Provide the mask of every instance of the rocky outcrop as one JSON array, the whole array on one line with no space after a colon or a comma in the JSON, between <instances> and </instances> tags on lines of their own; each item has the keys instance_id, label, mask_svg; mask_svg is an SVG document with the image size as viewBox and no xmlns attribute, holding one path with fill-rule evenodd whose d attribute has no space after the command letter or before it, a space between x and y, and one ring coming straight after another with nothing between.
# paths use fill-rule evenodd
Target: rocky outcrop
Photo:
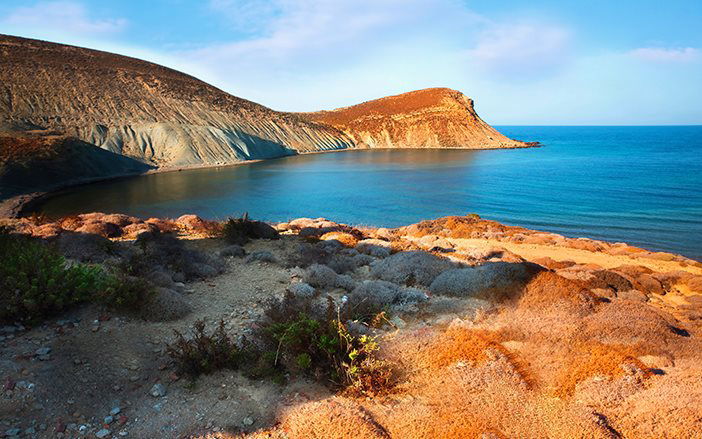
<instances>
[{"instance_id":1,"label":"rocky outcrop","mask_svg":"<svg viewBox=\"0 0 702 439\"><path fill-rule=\"evenodd\" d=\"M473 101L459 91L443 88L431 88L373 100L355 106L304 114L310 120L328 124L343 131L357 143L372 148L451 148L474 149L512 148L535 146L535 142L523 142L510 139L500 133L482 120L474 110Z\"/></svg>"},{"instance_id":2,"label":"rocky outcrop","mask_svg":"<svg viewBox=\"0 0 702 439\"><path fill-rule=\"evenodd\" d=\"M48 191L61 188L68 185L121 176L143 173L153 168L143 162L102 149L76 138L44 131L16 132L0 132L0 200L7 199L27 193ZM0 215L16 215L19 211L13 212L13 207L20 208L24 200L20 196L15 207L12 201L0 204Z\"/></svg>"}]
</instances>

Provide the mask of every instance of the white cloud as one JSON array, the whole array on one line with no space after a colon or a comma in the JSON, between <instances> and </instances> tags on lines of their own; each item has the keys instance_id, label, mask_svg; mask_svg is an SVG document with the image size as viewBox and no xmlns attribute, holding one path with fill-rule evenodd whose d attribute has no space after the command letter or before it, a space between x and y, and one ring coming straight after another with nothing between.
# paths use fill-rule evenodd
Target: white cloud
<instances>
[{"instance_id":1,"label":"white cloud","mask_svg":"<svg viewBox=\"0 0 702 439\"><path fill-rule=\"evenodd\" d=\"M660 48L649 47L645 48L638 48L629 52L629 55L642 60L657 62L688 62L698 60L702 58L702 51L699 49L690 47L682 48Z\"/></svg>"},{"instance_id":2,"label":"white cloud","mask_svg":"<svg viewBox=\"0 0 702 439\"><path fill-rule=\"evenodd\" d=\"M421 87L438 86L458 87L476 75L522 78L552 70L566 59L570 34L564 28L524 23L514 24L495 22L474 12L459 0L312 0L305 1L283 0L262 4L246 0L211 0L209 5L225 16L252 15L262 17L257 36L202 48L186 54L188 59L195 60L218 74L215 84L235 94L241 94L275 108L293 110L309 110L356 103L360 96L368 99ZM234 18L231 25L238 28L240 22Z\"/></svg>"},{"instance_id":3,"label":"white cloud","mask_svg":"<svg viewBox=\"0 0 702 439\"><path fill-rule=\"evenodd\" d=\"M127 26L127 20L119 18L115 19L94 18L90 16L86 8L80 3L69 1L55 1L53 2L41 2L31 6L16 8L0 20L0 28L4 32L37 37L50 37L66 35L85 35L89 36L111 34L121 31Z\"/></svg>"},{"instance_id":4,"label":"white cloud","mask_svg":"<svg viewBox=\"0 0 702 439\"><path fill-rule=\"evenodd\" d=\"M480 33L476 46L466 51L466 55L470 63L500 77L510 76L515 78L536 75L542 75L548 70L560 66L568 59L570 38L570 33L563 28L557 26L525 24L499 23L490 26Z\"/></svg>"}]
</instances>

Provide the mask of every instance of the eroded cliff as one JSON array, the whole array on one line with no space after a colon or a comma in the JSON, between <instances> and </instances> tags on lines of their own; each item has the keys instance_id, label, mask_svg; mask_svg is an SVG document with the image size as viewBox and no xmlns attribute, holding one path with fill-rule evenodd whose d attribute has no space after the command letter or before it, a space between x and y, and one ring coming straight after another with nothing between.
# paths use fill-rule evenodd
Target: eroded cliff
<instances>
[{"instance_id":1,"label":"eroded cliff","mask_svg":"<svg viewBox=\"0 0 702 439\"><path fill-rule=\"evenodd\" d=\"M534 146L534 143L521 142L506 137L486 123L475 112L472 100L458 91L445 88L431 88L383 98L348 107L340 108L335 110L304 114L308 119L330 125L343 131L357 143L373 148L453 148L476 149L511 148Z\"/></svg>"},{"instance_id":2,"label":"eroded cliff","mask_svg":"<svg viewBox=\"0 0 702 439\"><path fill-rule=\"evenodd\" d=\"M352 140L335 128L303 119L295 115L277 112L255 103L228 94L195 78L165 67L132 58L99 51L9 36L0 36L0 121L19 121L62 132L116 153L128 156L159 167L223 164L246 160L271 158L302 152L354 147Z\"/></svg>"}]
</instances>

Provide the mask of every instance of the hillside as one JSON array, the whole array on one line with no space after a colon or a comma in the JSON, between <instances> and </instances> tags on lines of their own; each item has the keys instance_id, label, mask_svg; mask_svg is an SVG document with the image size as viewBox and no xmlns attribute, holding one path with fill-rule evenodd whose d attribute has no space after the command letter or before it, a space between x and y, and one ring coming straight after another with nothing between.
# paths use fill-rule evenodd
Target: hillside
<instances>
[{"instance_id":1,"label":"hillside","mask_svg":"<svg viewBox=\"0 0 702 439\"><path fill-rule=\"evenodd\" d=\"M0 200L29 192L57 189L66 185L107 178L146 172L153 167L136 160L107 151L73 137L42 131L14 133L0 131Z\"/></svg>"},{"instance_id":2,"label":"hillside","mask_svg":"<svg viewBox=\"0 0 702 439\"><path fill-rule=\"evenodd\" d=\"M60 131L118 154L126 155L159 167L224 164L246 160L277 157L302 152L353 147L351 140L336 129L305 120L290 114L276 112L258 104L230 95L193 77L162 66L132 58L99 51L9 36L0 36L0 85L0 123L4 120L29 122L40 127Z\"/></svg>"},{"instance_id":3,"label":"hillside","mask_svg":"<svg viewBox=\"0 0 702 439\"><path fill-rule=\"evenodd\" d=\"M327 124L342 130L359 144L364 144L369 147L392 148L412 147L417 148L457 148L478 149L509 148L534 146L534 143L521 142L507 138L482 120L475 111L472 99L458 91L445 88L431 88L378 99L339 109L305 114L310 120Z\"/></svg>"},{"instance_id":4,"label":"hillside","mask_svg":"<svg viewBox=\"0 0 702 439\"><path fill-rule=\"evenodd\" d=\"M19 194L52 190L72 184L120 175L142 173L150 169L161 170L223 165L302 153L353 148L431 147L436 148L507 148L533 146L504 136L477 117L471 100L459 92L447 89L428 89L385 98L338 110L304 114L279 112L227 93L184 73L137 59L89 49L4 35L0 35L0 132L3 136L3 161L0 199ZM99 148L112 154L99 154L99 166L84 166L94 161ZM16 211L19 205L13 201L11 210ZM67 141L74 146L66 150Z\"/></svg>"}]
</instances>

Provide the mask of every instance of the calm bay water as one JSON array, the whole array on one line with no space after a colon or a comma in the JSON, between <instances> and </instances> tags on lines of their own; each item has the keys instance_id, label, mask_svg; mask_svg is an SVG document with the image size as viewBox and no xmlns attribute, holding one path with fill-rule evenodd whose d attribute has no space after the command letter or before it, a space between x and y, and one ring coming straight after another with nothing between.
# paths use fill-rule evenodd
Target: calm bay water
<instances>
[{"instance_id":1,"label":"calm bay water","mask_svg":"<svg viewBox=\"0 0 702 439\"><path fill-rule=\"evenodd\" d=\"M185 213L194 213L207 218L222 218L247 212L254 218L272 221L281 221L302 216L313 217L323 216L339 222L392 227L447 215L473 213L509 224L550 231L565 235L626 242L654 250L671 251L702 260L702 126L672 127L540 127L506 126L497 128L509 137L543 142L543 148L479 151L445 150L390 150L350 151L289 157L246 165L158 174L118 180L77 187L48 200L40 209L50 216L96 211L125 213L142 217L154 216L175 217Z\"/></svg>"}]
</instances>

